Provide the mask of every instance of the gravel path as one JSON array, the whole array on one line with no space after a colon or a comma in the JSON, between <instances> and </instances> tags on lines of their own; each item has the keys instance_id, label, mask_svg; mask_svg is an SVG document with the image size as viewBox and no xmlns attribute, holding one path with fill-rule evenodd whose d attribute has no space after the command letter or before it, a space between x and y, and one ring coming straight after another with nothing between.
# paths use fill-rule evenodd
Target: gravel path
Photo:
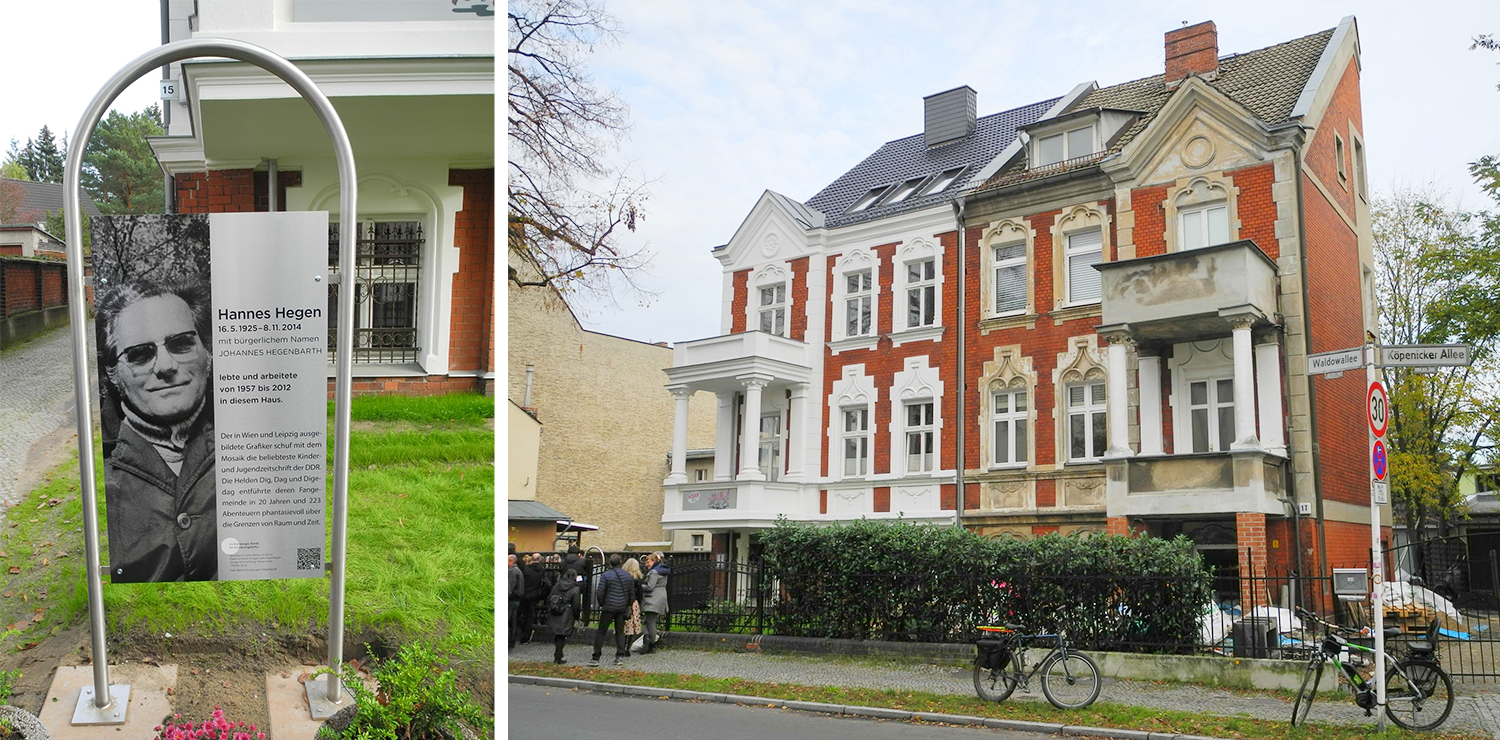
<instances>
[{"instance_id":1,"label":"gravel path","mask_svg":"<svg viewBox=\"0 0 1500 740\"><path fill-rule=\"evenodd\" d=\"M934 693L973 696L970 671L952 666L833 660L816 657L681 649L665 649L649 655L628 658L624 667L630 670L699 675L718 678L743 678L768 683L926 691ZM1159 683L1106 678L1100 700L1133 706L1285 721L1291 716L1290 701L1269 693L1227 690L1188 684ZM1494 695L1462 696L1457 697L1451 717L1439 728L1445 732L1477 732L1500 738L1495 720L1500 714L1500 698ZM1319 701L1312 706L1310 719L1314 722L1375 726L1376 717L1367 717L1346 694L1338 701ZM525 667L515 661L551 661L552 644L537 642L518 646L508 653L509 672L525 674ZM573 665L584 665L592 651L591 643L570 642L564 657ZM1046 701L1035 683L1029 695L1018 691L1011 701ZM603 664L608 669L613 651L607 644Z\"/></svg>"},{"instance_id":2,"label":"gravel path","mask_svg":"<svg viewBox=\"0 0 1500 740\"><path fill-rule=\"evenodd\" d=\"M39 338L0 353L0 501L8 506L29 491L21 490L28 459L34 445L74 420L75 399L71 333L65 326L50 331ZM94 333L91 321L87 331L92 358ZM66 438L72 439L70 429Z\"/></svg>"}]
</instances>

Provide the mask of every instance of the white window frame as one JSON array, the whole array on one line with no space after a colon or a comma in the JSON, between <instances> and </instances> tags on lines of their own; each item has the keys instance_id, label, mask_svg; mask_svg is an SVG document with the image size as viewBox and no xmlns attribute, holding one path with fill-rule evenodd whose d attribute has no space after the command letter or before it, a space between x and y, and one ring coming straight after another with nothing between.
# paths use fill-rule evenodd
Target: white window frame
<instances>
[{"instance_id":1,"label":"white window frame","mask_svg":"<svg viewBox=\"0 0 1500 740\"><path fill-rule=\"evenodd\" d=\"M839 467L840 477L844 479L863 478L870 476L871 457L870 453L871 441L870 407L866 405L840 407L838 419L839 439ZM852 440L858 442L858 457L849 458L849 444ZM854 429L850 428L851 414L863 425ZM857 470L850 472L850 460L857 460Z\"/></svg>"},{"instance_id":2,"label":"white window frame","mask_svg":"<svg viewBox=\"0 0 1500 740\"><path fill-rule=\"evenodd\" d=\"M1074 127L1052 133L1036 136L1033 140L1033 167L1042 167L1053 165L1073 159L1097 153L1100 149L1095 132L1096 126L1091 123L1084 126ZM1061 159L1043 162L1042 151L1043 143L1056 139L1061 143L1062 155ZM1085 129L1089 132L1088 137L1089 143L1087 152L1079 153L1073 151L1072 135Z\"/></svg>"},{"instance_id":3,"label":"white window frame","mask_svg":"<svg viewBox=\"0 0 1500 740\"><path fill-rule=\"evenodd\" d=\"M1068 383L1063 389L1066 453L1068 462L1100 462L1108 448L1107 395L1107 382L1101 378ZM1083 418L1084 449L1082 455L1073 455L1073 421L1075 416ZM1082 389L1082 404L1075 405L1072 399L1075 387ZM1096 429L1095 417L1103 419L1102 429ZM1102 435L1103 439L1095 438L1096 430ZM1091 450L1097 450L1097 454L1091 454ZM1096 395L1102 396L1099 400L1095 400Z\"/></svg>"},{"instance_id":4,"label":"white window frame","mask_svg":"<svg viewBox=\"0 0 1500 740\"><path fill-rule=\"evenodd\" d=\"M914 329L932 327L939 324L938 311L939 307L938 298L939 275L935 256L906 261L903 266L903 273L906 278L902 315L907 329ZM912 323L912 302L914 295L918 300L919 320ZM912 272L915 267L918 271L917 280L912 280ZM927 272L922 270L923 266L930 268Z\"/></svg>"},{"instance_id":5,"label":"white window frame","mask_svg":"<svg viewBox=\"0 0 1500 740\"><path fill-rule=\"evenodd\" d=\"M1092 264L1104 263L1106 245L1102 228L1091 228L1093 227L1064 234L1065 245L1063 250L1064 264L1064 283L1066 294L1065 302L1067 306L1098 304L1102 299L1102 274L1092 268ZM1100 295L1089 299L1076 299L1073 294L1073 283L1074 257L1097 252L1099 259L1080 268L1093 272L1092 280L1101 282ZM1097 247L1088 244L1087 248L1074 246L1073 242L1075 238L1091 234L1098 235Z\"/></svg>"},{"instance_id":6,"label":"white window frame","mask_svg":"<svg viewBox=\"0 0 1500 740\"><path fill-rule=\"evenodd\" d=\"M1196 376L1184 379L1186 394L1185 400L1187 408L1186 414L1188 425L1187 436L1190 452L1228 452L1234 440L1234 412L1233 375L1216 374ZM1198 449L1194 437L1196 431L1194 413L1200 410L1204 412L1206 449ZM1201 404L1193 401L1192 386L1199 383L1205 384L1205 401ZM1218 389L1221 382L1229 382L1229 396L1227 400L1219 395ZM1227 408L1230 414L1227 430L1221 418L1221 412Z\"/></svg>"},{"instance_id":7,"label":"white window frame","mask_svg":"<svg viewBox=\"0 0 1500 740\"><path fill-rule=\"evenodd\" d=\"M1180 249L1185 250L1194 249L1228 243L1233 240L1230 225L1229 207L1225 201L1200 204L1178 210L1177 224ZM1197 236L1202 242L1195 246L1190 246L1188 220L1192 215L1200 215ZM1216 241L1212 239L1211 216L1214 212L1221 215L1223 230L1223 239Z\"/></svg>"},{"instance_id":8,"label":"white window frame","mask_svg":"<svg viewBox=\"0 0 1500 740\"><path fill-rule=\"evenodd\" d=\"M1029 450L1034 431L1030 422L1030 412L1033 405L1030 390L1024 387L1011 386L991 391L989 399L990 422L992 426L990 458L992 469L1013 468L1025 468L1029 463ZM1001 461L1001 428L1005 428L1006 453ZM1002 396L1005 400L1006 411L997 410ZM1022 399L1023 408L1017 408L1016 398ZM1023 430L1021 435L1016 435L1017 425Z\"/></svg>"},{"instance_id":9,"label":"white window frame","mask_svg":"<svg viewBox=\"0 0 1500 740\"><path fill-rule=\"evenodd\" d=\"M1336 132L1333 134L1334 140L1334 151L1336 162L1336 168L1337 178L1340 185L1347 190L1349 186L1348 166L1346 162L1347 151L1342 137Z\"/></svg>"},{"instance_id":10,"label":"white window frame","mask_svg":"<svg viewBox=\"0 0 1500 740\"><path fill-rule=\"evenodd\" d=\"M932 398L909 401L902 406L903 428L901 453L905 472L909 474L930 474L937 470L936 421L936 404ZM915 441L920 449L916 453L912 453L912 445ZM917 456L917 464L913 465L913 454ZM913 411L918 415L914 423Z\"/></svg>"},{"instance_id":11,"label":"white window frame","mask_svg":"<svg viewBox=\"0 0 1500 740\"><path fill-rule=\"evenodd\" d=\"M768 482L780 480L786 463L786 451L787 437L785 430L787 420L779 408L768 412L762 412L758 427L759 433L757 464ZM768 436L765 428L768 420L774 420L775 430ZM769 448L770 464L764 459Z\"/></svg>"},{"instance_id":12,"label":"white window frame","mask_svg":"<svg viewBox=\"0 0 1500 740\"><path fill-rule=\"evenodd\" d=\"M873 268L845 272L841 277L844 288L843 309L841 316L845 337L866 337L874 335L878 330L878 316L875 312L876 275ZM851 282L857 280L860 284L857 290L850 290ZM857 325L851 330L851 321Z\"/></svg>"},{"instance_id":13,"label":"white window frame","mask_svg":"<svg viewBox=\"0 0 1500 740\"><path fill-rule=\"evenodd\" d=\"M907 180L892 186L884 198L880 201L880 205L889 205L899 203L909 199L926 180L925 176Z\"/></svg>"},{"instance_id":14,"label":"white window frame","mask_svg":"<svg viewBox=\"0 0 1500 740\"><path fill-rule=\"evenodd\" d=\"M872 189L854 203L845 213L853 213L863 211L875 205L887 192L891 186L887 185Z\"/></svg>"},{"instance_id":15,"label":"white window frame","mask_svg":"<svg viewBox=\"0 0 1500 740\"><path fill-rule=\"evenodd\" d=\"M788 336L789 326L787 314L788 300L787 302L788 287L785 281L758 286L756 293L758 298L757 313L757 330L783 337ZM773 303L765 303L766 292L772 291ZM771 329L765 328L767 314L771 315ZM780 319L781 327L779 331L775 330L776 318ZM774 299L779 298L779 303Z\"/></svg>"},{"instance_id":16,"label":"white window frame","mask_svg":"<svg viewBox=\"0 0 1500 740\"><path fill-rule=\"evenodd\" d=\"M1014 241L990 246L990 251L993 300L988 308L991 316L1006 316L1023 314L1028 311L1030 279L1028 263L1028 248L1024 241ZM1000 309L1001 289L1000 271L1004 269L1013 270L1018 267L1021 274L1019 308ZM1019 248L1019 256L1003 258L998 255L1002 249L1008 250Z\"/></svg>"},{"instance_id":17,"label":"white window frame","mask_svg":"<svg viewBox=\"0 0 1500 740\"><path fill-rule=\"evenodd\" d=\"M1206 381L1210 383L1210 400L1209 445L1212 452L1218 446L1217 427L1217 413L1213 406L1214 381L1233 378L1232 338L1185 342L1173 345L1171 358L1167 363L1171 378L1172 395L1171 400L1174 454L1187 454L1193 452L1191 386L1193 382ZM1252 407L1250 414L1256 413Z\"/></svg>"}]
</instances>

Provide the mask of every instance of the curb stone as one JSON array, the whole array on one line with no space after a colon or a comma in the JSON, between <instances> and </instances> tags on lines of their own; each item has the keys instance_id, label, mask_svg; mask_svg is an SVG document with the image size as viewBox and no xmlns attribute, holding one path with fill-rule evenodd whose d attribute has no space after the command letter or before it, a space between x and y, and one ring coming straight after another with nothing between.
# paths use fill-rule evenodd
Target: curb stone
<instances>
[{"instance_id":1,"label":"curb stone","mask_svg":"<svg viewBox=\"0 0 1500 740\"><path fill-rule=\"evenodd\" d=\"M508 675L509 683L537 685L616 694L659 697L682 700L696 700L770 707L837 715L897 720L916 720L961 725L974 725L1000 729L1041 733L1114 738L1118 740L1220 740L1216 738L1185 734L1152 732L1126 729L1094 727L934 713L924 713L873 707L838 705L716 693L669 689L558 678Z\"/></svg>"}]
</instances>

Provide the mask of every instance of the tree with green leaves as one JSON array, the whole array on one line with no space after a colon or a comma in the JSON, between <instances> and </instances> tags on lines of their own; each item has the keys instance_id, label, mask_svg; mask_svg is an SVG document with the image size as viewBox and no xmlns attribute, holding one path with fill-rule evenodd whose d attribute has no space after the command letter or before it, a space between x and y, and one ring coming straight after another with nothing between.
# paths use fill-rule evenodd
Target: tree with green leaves
<instances>
[{"instance_id":1,"label":"tree with green leaves","mask_svg":"<svg viewBox=\"0 0 1500 740\"><path fill-rule=\"evenodd\" d=\"M1422 372L1412 368L1384 368L1384 379L1391 394L1392 415L1388 437L1393 502L1397 516L1414 536L1424 539L1430 525L1442 537L1454 521L1467 515L1458 487L1459 478L1494 455L1494 440L1500 429L1500 367L1496 359L1497 336L1482 329L1490 319L1463 309L1473 288L1472 276L1456 265L1473 265L1495 254L1475 225L1475 216L1445 204L1440 197L1426 192L1403 191L1376 199L1371 211L1375 251L1381 340L1384 345L1467 343L1473 348L1474 365Z\"/></svg>"},{"instance_id":2,"label":"tree with green leaves","mask_svg":"<svg viewBox=\"0 0 1500 740\"><path fill-rule=\"evenodd\" d=\"M163 212L164 198L164 176L145 137L163 135L160 111L155 104L142 111L126 115L112 110L98 125L89 140L83 156L82 186L93 198L100 211L106 214L142 214Z\"/></svg>"},{"instance_id":3,"label":"tree with green leaves","mask_svg":"<svg viewBox=\"0 0 1500 740\"><path fill-rule=\"evenodd\" d=\"M27 173L26 179L37 182L61 183L63 179L66 154L66 140L59 146L58 142L48 126L44 125L35 139L28 139L26 146L18 151L12 143L12 156L7 159L18 163Z\"/></svg>"},{"instance_id":4,"label":"tree with green leaves","mask_svg":"<svg viewBox=\"0 0 1500 740\"><path fill-rule=\"evenodd\" d=\"M625 231L634 231L643 214L645 188L608 160L612 147L629 128L626 106L611 93L595 86L586 69L586 55L596 44L610 42L618 30L613 20L596 0L518 0L509 4L508 89L508 249L511 260L510 280L517 286L553 286L563 291L578 289L605 294L617 277L632 291L643 292L632 277L649 259L646 251L626 245L621 238Z\"/></svg>"}]
</instances>

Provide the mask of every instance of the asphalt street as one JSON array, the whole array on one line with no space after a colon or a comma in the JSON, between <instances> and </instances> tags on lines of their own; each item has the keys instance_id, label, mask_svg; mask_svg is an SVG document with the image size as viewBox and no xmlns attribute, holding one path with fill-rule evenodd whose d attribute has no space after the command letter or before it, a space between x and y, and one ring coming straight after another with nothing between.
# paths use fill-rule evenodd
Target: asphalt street
<instances>
[{"instance_id":1,"label":"asphalt street","mask_svg":"<svg viewBox=\"0 0 1500 740\"><path fill-rule=\"evenodd\" d=\"M654 740L758 740L782 738L816 738L828 740L960 740L982 738L1008 740L1040 740L1048 735L1003 730L842 717L784 709L701 702L688 702L534 686L508 684L508 737L514 740L551 740L562 736L574 740L617 740L623 737L650 737Z\"/></svg>"}]
</instances>

